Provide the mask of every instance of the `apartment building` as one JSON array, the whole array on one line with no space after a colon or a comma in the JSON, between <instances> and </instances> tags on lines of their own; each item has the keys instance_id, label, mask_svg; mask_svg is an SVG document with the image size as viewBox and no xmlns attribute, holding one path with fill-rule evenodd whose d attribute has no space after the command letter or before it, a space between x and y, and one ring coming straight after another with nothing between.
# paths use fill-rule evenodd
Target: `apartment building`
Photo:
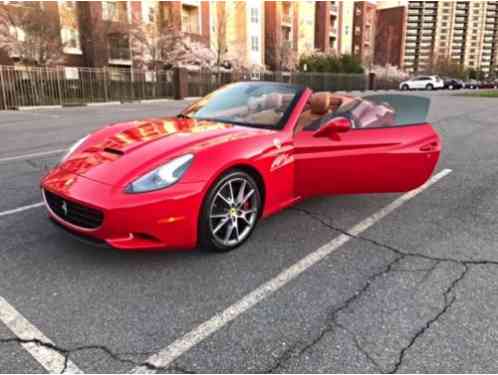
<instances>
[{"instance_id":1,"label":"apartment building","mask_svg":"<svg viewBox=\"0 0 498 375\"><path fill-rule=\"evenodd\" d=\"M427 70L439 59L449 60L469 68L479 69L487 73L495 69L498 55L498 1L409 1L407 7L406 37L403 54L403 66L406 70L415 72Z\"/></svg>"},{"instance_id":2,"label":"apartment building","mask_svg":"<svg viewBox=\"0 0 498 375\"><path fill-rule=\"evenodd\" d=\"M388 65L401 67L403 62L406 29L407 9L405 6L399 6L399 2L395 2L395 6L378 6L376 16L375 46L374 59L374 64L382 66Z\"/></svg>"},{"instance_id":3,"label":"apartment building","mask_svg":"<svg viewBox=\"0 0 498 375\"><path fill-rule=\"evenodd\" d=\"M353 54L359 57L362 61L367 62L372 61L375 44L375 18L376 6L375 2L369 1L318 1L315 6L316 17L315 18L316 25L315 30L315 48L326 53L339 54Z\"/></svg>"},{"instance_id":4,"label":"apartment building","mask_svg":"<svg viewBox=\"0 0 498 375\"><path fill-rule=\"evenodd\" d=\"M280 70L285 69L290 59L296 58L297 53L298 40L299 12L298 3L293 1L285 1L271 2L267 1L264 3L265 9L265 62L272 70Z\"/></svg>"},{"instance_id":5,"label":"apartment building","mask_svg":"<svg viewBox=\"0 0 498 375\"><path fill-rule=\"evenodd\" d=\"M38 17L45 17L42 21L54 26L55 34L60 30L60 35L56 35L60 42L64 44L62 56L61 64L68 65L80 66L85 64L81 47L79 28L79 23L75 1L67 1L61 2L53 1L39 2L35 1L25 2L9 2L1 4L4 17L13 20L11 24L1 25L11 30L9 31L15 35L18 40L24 41L26 37L25 32L15 21L17 15L25 14L34 11L30 17L23 16L23 22L28 25L34 22L39 21ZM0 64L5 65L11 65L18 61L20 56L17 52L0 46ZM49 30L46 34L50 34Z\"/></svg>"},{"instance_id":6,"label":"apartment building","mask_svg":"<svg viewBox=\"0 0 498 375\"><path fill-rule=\"evenodd\" d=\"M315 13L315 1L301 1L297 4L298 10L298 21L297 52L298 56L304 55L312 53L315 48L315 30L316 26Z\"/></svg>"},{"instance_id":7,"label":"apartment building","mask_svg":"<svg viewBox=\"0 0 498 375\"><path fill-rule=\"evenodd\" d=\"M264 26L265 12L264 1L260 0L253 0L249 1L215 2L209 2L211 27L210 32L210 45L213 51L222 56L228 63L227 67L230 67L230 62L237 62L243 66L256 68L264 66L265 50L265 31Z\"/></svg>"},{"instance_id":8,"label":"apartment building","mask_svg":"<svg viewBox=\"0 0 498 375\"><path fill-rule=\"evenodd\" d=\"M362 63L366 65L370 65L373 64L375 44L376 7L376 4L366 1L359 1L354 3L353 30L353 55L359 58Z\"/></svg>"},{"instance_id":9,"label":"apartment building","mask_svg":"<svg viewBox=\"0 0 498 375\"><path fill-rule=\"evenodd\" d=\"M342 9L343 3L339 1L320 1L315 4L316 10L315 9L316 16L315 39L315 48L326 53L338 53L341 45L341 40L339 32L340 30L340 24L342 21Z\"/></svg>"}]
</instances>

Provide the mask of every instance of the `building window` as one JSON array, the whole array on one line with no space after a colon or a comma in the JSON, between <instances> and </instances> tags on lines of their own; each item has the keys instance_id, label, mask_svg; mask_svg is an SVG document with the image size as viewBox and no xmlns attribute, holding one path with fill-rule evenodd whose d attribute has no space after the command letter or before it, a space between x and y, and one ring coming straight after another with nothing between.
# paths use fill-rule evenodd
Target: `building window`
<instances>
[{"instance_id":1,"label":"building window","mask_svg":"<svg viewBox=\"0 0 498 375\"><path fill-rule=\"evenodd\" d=\"M258 36L251 36L251 50L256 52L259 51L259 40Z\"/></svg>"},{"instance_id":2,"label":"building window","mask_svg":"<svg viewBox=\"0 0 498 375\"><path fill-rule=\"evenodd\" d=\"M103 20L119 22L126 22L129 18L127 2L125 1L116 1L118 2L110 1L103 1L102 4L102 18Z\"/></svg>"},{"instance_id":3,"label":"building window","mask_svg":"<svg viewBox=\"0 0 498 375\"><path fill-rule=\"evenodd\" d=\"M116 5L118 5L114 2L109 1L105 1L103 2L102 3L102 16L103 20L112 20L115 16L117 9Z\"/></svg>"},{"instance_id":4,"label":"building window","mask_svg":"<svg viewBox=\"0 0 498 375\"><path fill-rule=\"evenodd\" d=\"M142 18L144 23L153 23L155 22L156 14L155 8L153 3L148 2L142 2Z\"/></svg>"},{"instance_id":5,"label":"building window","mask_svg":"<svg viewBox=\"0 0 498 375\"><path fill-rule=\"evenodd\" d=\"M259 23L259 19L258 8L251 8L250 17L252 23Z\"/></svg>"},{"instance_id":6,"label":"building window","mask_svg":"<svg viewBox=\"0 0 498 375\"><path fill-rule=\"evenodd\" d=\"M108 40L109 48L109 55L110 59L121 60L128 60L131 58L129 40L127 35L118 34L114 34L109 36Z\"/></svg>"},{"instance_id":7,"label":"building window","mask_svg":"<svg viewBox=\"0 0 498 375\"><path fill-rule=\"evenodd\" d=\"M23 42L26 40L26 35L25 31L21 28L16 26L11 26L10 25L9 30L10 35L14 36L18 41Z\"/></svg>"},{"instance_id":8,"label":"building window","mask_svg":"<svg viewBox=\"0 0 498 375\"><path fill-rule=\"evenodd\" d=\"M79 31L76 29L67 27L63 27L61 30L61 39L64 46L63 48L65 53L72 54L80 54L81 52L80 38Z\"/></svg>"},{"instance_id":9,"label":"building window","mask_svg":"<svg viewBox=\"0 0 498 375\"><path fill-rule=\"evenodd\" d=\"M182 8L182 31L195 34L200 34L199 15L199 11L198 7L184 6Z\"/></svg>"}]
</instances>

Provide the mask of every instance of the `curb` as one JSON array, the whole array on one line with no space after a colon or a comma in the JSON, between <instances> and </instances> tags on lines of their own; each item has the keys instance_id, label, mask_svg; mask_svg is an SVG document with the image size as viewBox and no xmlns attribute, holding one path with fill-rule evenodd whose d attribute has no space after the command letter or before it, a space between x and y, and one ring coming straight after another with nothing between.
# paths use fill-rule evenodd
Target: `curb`
<instances>
[{"instance_id":1,"label":"curb","mask_svg":"<svg viewBox=\"0 0 498 375\"><path fill-rule=\"evenodd\" d=\"M49 109L60 109L63 107L60 105L49 105L45 106L21 106L17 107L17 110L22 111L32 110Z\"/></svg>"},{"instance_id":2,"label":"curb","mask_svg":"<svg viewBox=\"0 0 498 375\"><path fill-rule=\"evenodd\" d=\"M115 105L119 105L122 103L118 101L111 101L109 102L91 102L87 103L87 106L100 106Z\"/></svg>"}]
</instances>

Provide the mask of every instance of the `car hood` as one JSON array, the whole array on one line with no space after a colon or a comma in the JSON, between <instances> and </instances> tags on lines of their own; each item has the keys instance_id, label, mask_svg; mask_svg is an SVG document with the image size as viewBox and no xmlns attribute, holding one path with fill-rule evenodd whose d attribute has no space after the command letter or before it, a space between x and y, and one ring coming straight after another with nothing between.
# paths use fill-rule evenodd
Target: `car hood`
<instances>
[{"instance_id":1,"label":"car hood","mask_svg":"<svg viewBox=\"0 0 498 375\"><path fill-rule=\"evenodd\" d=\"M233 141L242 138L255 136L267 130L238 126L220 122L178 118L154 119L115 124L107 127L93 134L66 160L56 168L106 184L120 186L177 156L187 153L196 153L216 145Z\"/></svg>"}]
</instances>

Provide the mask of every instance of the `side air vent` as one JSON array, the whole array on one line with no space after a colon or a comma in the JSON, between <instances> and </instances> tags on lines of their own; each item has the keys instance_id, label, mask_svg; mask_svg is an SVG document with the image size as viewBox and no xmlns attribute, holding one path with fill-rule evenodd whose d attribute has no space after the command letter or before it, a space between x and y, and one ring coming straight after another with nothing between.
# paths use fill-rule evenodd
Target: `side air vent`
<instances>
[{"instance_id":1,"label":"side air vent","mask_svg":"<svg viewBox=\"0 0 498 375\"><path fill-rule=\"evenodd\" d=\"M124 153L123 151L111 148L104 148L104 150L105 152L121 156L125 154Z\"/></svg>"}]
</instances>

